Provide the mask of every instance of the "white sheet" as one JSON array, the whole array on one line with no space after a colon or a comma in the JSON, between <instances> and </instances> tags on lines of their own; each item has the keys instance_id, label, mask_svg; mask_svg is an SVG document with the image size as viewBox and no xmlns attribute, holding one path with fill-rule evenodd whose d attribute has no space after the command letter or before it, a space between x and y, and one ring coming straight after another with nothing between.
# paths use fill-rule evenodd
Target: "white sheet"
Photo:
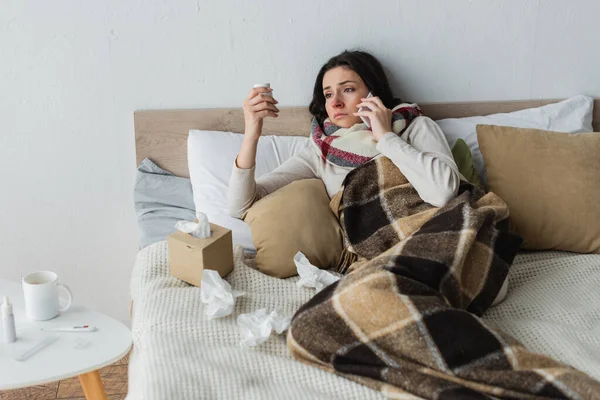
<instances>
[{"instance_id":1,"label":"white sheet","mask_svg":"<svg viewBox=\"0 0 600 400\"><path fill-rule=\"evenodd\" d=\"M508 296L505 302L489 310L484 316L485 320L517 338L530 350L549 355L588 374L596 379L600 380L600 255L587 255L564 252L528 252L519 255L509 274L509 287Z\"/></svg>"},{"instance_id":2,"label":"white sheet","mask_svg":"<svg viewBox=\"0 0 600 400\"><path fill-rule=\"evenodd\" d=\"M132 323L134 347L129 366L129 399L195 399L199 398L302 399L368 399L383 398L380 394L358 384L292 360L288 354L284 337L273 336L264 344L254 349L244 350L239 347L241 336L235 321L237 315L265 307L278 310L290 315L313 295L314 290L296 287L297 277L285 280L268 277L243 264L238 255L233 273L227 278L234 288L245 291L248 295L239 298L232 316L219 320L206 320L202 313L199 290L169 276L166 242L159 242L139 252L134 269L131 284L131 295L135 305ZM581 255L559 252L519 254L509 274L510 285L507 300L484 315L484 319L518 338L532 350L550 355L600 380L600 255Z\"/></svg>"}]
</instances>

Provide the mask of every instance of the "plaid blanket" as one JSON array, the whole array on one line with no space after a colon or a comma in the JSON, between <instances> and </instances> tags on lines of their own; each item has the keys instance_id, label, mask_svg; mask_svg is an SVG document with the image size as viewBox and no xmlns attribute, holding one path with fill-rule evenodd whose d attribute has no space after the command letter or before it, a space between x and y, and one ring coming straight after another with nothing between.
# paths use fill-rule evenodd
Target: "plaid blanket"
<instances>
[{"instance_id":1,"label":"plaid blanket","mask_svg":"<svg viewBox=\"0 0 600 400\"><path fill-rule=\"evenodd\" d=\"M458 196L442 208L435 208L423 202L410 184L388 158L380 157L352 171L346 179L342 192L332 199L331 206L340 219L348 249L356 261L344 268L347 273L342 279L318 293L295 314L288 332L288 346L294 358L365 384L394 398L410 399L421 398L433 399L534 398L600 399L600 384L585 374L543 355L530 352L512 337L489 327L478 317L489 307L498 293L522 241L504 228L509 214L506 204L493 193L485 194L466 182L461 185Z\"/></svg>"}]
</instances>

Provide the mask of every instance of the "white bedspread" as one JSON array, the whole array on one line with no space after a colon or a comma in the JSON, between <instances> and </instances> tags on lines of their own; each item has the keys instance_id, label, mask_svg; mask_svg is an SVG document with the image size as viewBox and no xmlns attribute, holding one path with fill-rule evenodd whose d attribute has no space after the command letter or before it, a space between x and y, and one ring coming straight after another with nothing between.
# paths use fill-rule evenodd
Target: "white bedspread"
<instances>
[{"instance_id":1,"label":"white bedspread","mask_svg":"<svg viewBox=\"0 0 600 400\"><path fill-rule=\"evenodd\" d=\"M233 315L222 319L208 320L204 317L199 289L169 276L167 242L160 242L143 249L137 256L131 283L131 295L134 305L132 324L134 346L129 366L129 393L127 399L238 399L366 399L383 398L380 394L351 381L292 360L288 354L284 336L273 335L267 342L254 349L244 350L239 347L240 333L236 324L237 315L262 308L275 309L290 316L314 294L314 290L295 286L298 277L284 280L268 277L247 266L238 254L234 270L227 278L233 287L247 293L238 299ZM508 297L503 303L488 311L484 319L514 336L532 350L550 355L587 373L600 380L600 255L581 255L559 252L520 253L511 269Z\"/></svg>"}]
</instances>

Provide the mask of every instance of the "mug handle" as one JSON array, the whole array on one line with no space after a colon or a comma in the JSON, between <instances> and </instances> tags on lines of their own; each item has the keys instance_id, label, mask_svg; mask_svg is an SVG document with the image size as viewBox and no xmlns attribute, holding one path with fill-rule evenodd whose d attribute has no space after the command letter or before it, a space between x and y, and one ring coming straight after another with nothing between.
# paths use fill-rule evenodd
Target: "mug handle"
<instances>
[{"instance_id":1,"label":"mug handle","mask_svg":"<svg viewBox=\"0 0 600 400\"><path fill-rule=\"evenodd\" d=\"M63 312L69 309L71 305L72 301L72 294L69 288L65 285L61 283L58 283L58 288L64 290L64 292L66 292L68 298L68 302L66 306L62 307L59 307L59 312Z\"/></svg>"}]
</instances>

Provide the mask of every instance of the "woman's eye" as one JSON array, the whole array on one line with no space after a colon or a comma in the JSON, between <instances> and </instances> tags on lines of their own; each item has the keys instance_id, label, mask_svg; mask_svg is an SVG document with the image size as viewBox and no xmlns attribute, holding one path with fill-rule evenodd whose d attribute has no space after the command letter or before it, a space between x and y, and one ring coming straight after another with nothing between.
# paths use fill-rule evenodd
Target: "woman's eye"
<instances>
[{"instance_id":1,"label":"woman's eye","mask_svg":"<svg viewBox=\"0 0 600 400\"><path fill-rule=\"evenodd\" d=\"M325 93L325 98L328 98L332 96L330 95L332 94L328 93L326 95Z\"/></svg>"},{"instance_id":2,"label":"woman's eye","mask_svg":"<svg viewBox=\"0 0 600 400\"><path fill-rule=\"evenodd\" d=\"M353 92L354 90L354 88L348 88L344 89L344 92Z\"/></svg>"}]
</instances>

